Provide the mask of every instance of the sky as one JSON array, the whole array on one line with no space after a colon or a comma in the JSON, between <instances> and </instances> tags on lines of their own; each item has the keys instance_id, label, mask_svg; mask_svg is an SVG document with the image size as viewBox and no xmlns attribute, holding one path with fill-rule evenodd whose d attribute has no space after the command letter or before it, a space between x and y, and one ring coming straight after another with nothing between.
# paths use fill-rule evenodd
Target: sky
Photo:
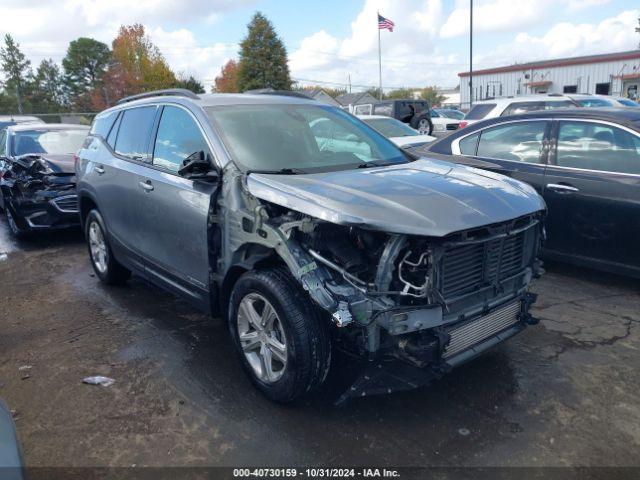
<instances>
[{"instance_id":1,"label":"sky","mask_svg":"<svg viewBox=\"0 0 640 480\"><path fill-rule=\"evenodd\" d=\"M0 34L11 33L35 66L43 59L51 58L58 62L64 57L69 41L81 36L93 37L110 45L121 24L142 23L175 72L195 76L209 88L225 62L237 56L239 43L246 34L246 26L255 11L261 11L271 20L287 48L292 77L304 84L346 87L350 80L354 92L378 84L378 49L377 10L396 24L395 32L381 31L383 82L385 88L437 86L454 87L460 83L457 74L469 69L469 0L180 0L0 0ZM474 69L552 58L638 49L640 35L635 31L640 13L640 3L629 0L474 0Z\"/></svg>"}]
</instances>

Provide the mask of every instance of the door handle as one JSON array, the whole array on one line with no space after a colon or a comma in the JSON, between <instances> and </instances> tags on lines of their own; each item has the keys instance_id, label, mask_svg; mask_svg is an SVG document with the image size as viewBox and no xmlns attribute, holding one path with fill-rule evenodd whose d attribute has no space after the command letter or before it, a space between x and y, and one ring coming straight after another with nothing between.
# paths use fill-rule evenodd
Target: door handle
<instances>
[{"instance_id":1,"label":"door handle","mask_svg":"<svg viewBox=\"0 0 640 480\"><path fill-rule=\"evenodd\" d=\"M551 183L546 185L546 188L552 190L557 191L561 193L564 193L579 192L579 189L570 185L562 184L557 184Z\"/></svg>"},{"instance_id":2,"label":"door handle","mask_svg":"<svg viewBox=\"0 0 640 480\"><path fill-rule=\"evenodd\" d=\"M154 187L148 179L145 183L141 181L138 183L141 188L148 192L154 190Z\"/></svg>"},{"instance_id":3,"label":"door handle","mask_svg":"<svg viewBox=\"0 0 640 480\"><path fill-rule=\"evenodd\" d=\"M105 173L105 170L103 166L99 165L95 167L95 172L101 175Z\"/></svg>"}]
</instances>

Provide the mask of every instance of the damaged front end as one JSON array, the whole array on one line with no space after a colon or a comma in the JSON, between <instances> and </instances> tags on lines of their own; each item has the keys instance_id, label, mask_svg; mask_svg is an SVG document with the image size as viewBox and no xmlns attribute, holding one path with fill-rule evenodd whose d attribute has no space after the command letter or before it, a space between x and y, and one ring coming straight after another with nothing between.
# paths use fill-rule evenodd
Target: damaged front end
<instances>
[{"instance_id":1,"label":"damaged front end","mask_svg":"<svg viewBox=\"0 0 640 480\"><path fill-rule=\"evenodd\" d=\"M226 267L243 263L248 269L270 255L271 248L283 260L316 304L324 310L335 326L337 345L364 360L367 364L362 375L341 399L408 389L424 385L500 342L516 334L535 321L528 312L535 296L527 291L532 279L539 274L537 255L542 229L543 210L535 210L513 219L439 236L377 231L365 225L342 224L303 213L277 203L277 196L259 199L247 193L244 187L233 192L231 180L228 185L224 240L228 255L221 258Z\"/></svg>"},{"instance_id":2,"label":"damaged front end","mask_svg":"<svg viewBox=\"0 0 640 480\"><path fill-rule=\"evenodd\" d=\"M79 225L77 194L75 190L75 178L72 159L61 156L24 155L8 161L1 180L3 207L11 212L13 220L21 230L58 229L68 228Z\"/></svg>"}]
</instances>

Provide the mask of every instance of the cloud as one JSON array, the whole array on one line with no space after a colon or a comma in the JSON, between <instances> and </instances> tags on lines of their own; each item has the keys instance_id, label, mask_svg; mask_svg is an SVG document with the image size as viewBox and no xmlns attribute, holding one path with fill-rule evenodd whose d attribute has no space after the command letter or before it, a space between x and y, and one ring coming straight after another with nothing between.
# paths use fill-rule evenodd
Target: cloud
<instances>
[{"instance_id":1,"label":"cloud","mask_svg":"<svg viewBox=\"0 0 640 480\"><path fill-rule=\"evenodd\" d=\"M383 85L398 87L424 86L428 84L446 84L455 82L456 74L462 66L457 55L443 53L436 45L438 34L438 25L443 21L443 2L439 0L366 0L361 10L351 23L349 34L342 38L334 37L322 29L305 38L297 49L292 50L290 65L293 77L308 80L302 83L309 84L316 80L346 84L350 76L353 85L374 86L378 84L378 48L377 11L394 22L396 26L393 33L382 31Z\"/></svg>"},{"instance_id":2,"label":"cloud","mask_svg":"<svg viewBox=\"0 0 640 480\"><path fill-rule=\"evenodd\" d=\"M533 36L526 33L518 33L512 42L499 46L492 52L483 56L479 56L474 62L478 65L494 66L496 65L539 60L543 59L585 55L637 49L638 39L636 28L640 10L628 10L613 17L607 18L596 24L583 23L577 24L562 22L553 25L547 32L540 36Z\"/></svg>"}]
</instances>

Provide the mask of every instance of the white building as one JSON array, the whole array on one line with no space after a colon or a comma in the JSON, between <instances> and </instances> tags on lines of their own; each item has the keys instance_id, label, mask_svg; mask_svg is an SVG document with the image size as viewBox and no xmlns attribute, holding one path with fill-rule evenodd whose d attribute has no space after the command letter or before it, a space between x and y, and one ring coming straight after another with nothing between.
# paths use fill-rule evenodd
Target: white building
<instances>
[{"instance_id":1,"label":"white building","mask_svg":"<svg viewBox=\"0 0 640 480\"><path fill-rule=\"evenodd\" d=\"M474 101L507 96L541 93L593 93L627 97L638 100L640 81L640 50L533 62L473 71L472 84L472 93L469 88L469 72L459 73L460 82L461 106L469 108L470 92Z\"/></svg>"}]
</instances>

